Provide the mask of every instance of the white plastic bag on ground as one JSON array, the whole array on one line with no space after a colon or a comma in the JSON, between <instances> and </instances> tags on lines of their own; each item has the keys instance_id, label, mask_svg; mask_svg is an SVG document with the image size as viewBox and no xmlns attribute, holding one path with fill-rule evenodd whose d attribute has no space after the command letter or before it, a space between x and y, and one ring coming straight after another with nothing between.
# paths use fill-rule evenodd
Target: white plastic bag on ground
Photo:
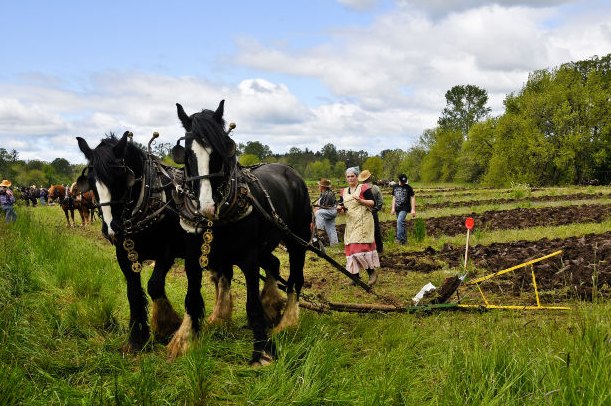
<instances>
[{"instance_id":1,"label":"white plastic bag on ground","mask_svg":"<svg viewBox=\"0 0 611 406\"><path fill-rule=\"evenodd\" d=\"M429 282L421 288L421 289L412 299L414 305L417 305L427 292L431 291L436 289L436 288L433 284Z\"/></svg>"}]
</instances>

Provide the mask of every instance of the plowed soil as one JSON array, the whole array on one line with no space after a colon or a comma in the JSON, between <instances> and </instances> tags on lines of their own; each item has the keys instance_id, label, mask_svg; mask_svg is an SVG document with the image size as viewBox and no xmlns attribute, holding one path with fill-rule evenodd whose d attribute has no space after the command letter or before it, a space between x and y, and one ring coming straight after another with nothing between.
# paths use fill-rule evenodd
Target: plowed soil
<instances>
[{"instance_id":1,"label":"plowed soil","mask_svg":"<svg viewBox=\"0 0 611 406\"><path fill-rule=\"evenodd\" d=\"M448 202L428 203L419 204L420 210L443 208L466 207L484 205L505 204L521 202L538 202L561 201L565 201L590 200L604 198L610 198L611 194L599 193L594 194L580 193L575 194L565 195L555 195L533 196L521 198L504 198L492 199Z\"/></svg>"},{"instance_id":2,"label":"plowed soil","mask_svg":"<svg viewBox=\"0 0 611 406\"><path fill-rule=\"evenodd\" d=\"M425 219L426 234L430 236L446 235L451 236L462 234L466 232L464 224L467 217L472 217L475 222L474 230L483 230L487 231L513 229L523 229L540 226L555 226L579 223L600 223L611 217L611 205L585 205L536 208L520 208L508 210L488 211L481 213L473 213L462 216L449 216L429 218ZM394 232L397 223L391 221L381 223L382 235L386 235L388 231ZM340 239L342 239L345 226L341 223L337 228ZM408 231L414 221L408 218L407 225Z\"/></svg>"},{"instance_id":3,"label":"plowed soil","mask_svg":"<svg viewBox=\"0 0 611 406\"><path fill-rule=\"evenodd\" d=\"M488 246L474 246L469 249L469 267L474 267L486 274L497 272L560 250L564 253L540 262L533 265L539 290L548 294L552 300L563 300L577 297L582 299L591 300L594 292L600 297L611 298L611 232L601 234L594 234L564 239L544 239L537 241L521 241L506 243L494 243ZM395 253L385 252L381 259L381 265L384 272L430 272L447 268L460 268L464 259L464 248L447 245L438 251L430 247L421 252L411 253ZM488 282L483 282L487 289L501 295L517 295L526 290L532 291L532 279L529 271L522 270L518 272L510 272L492 279Z\"/></svg>"}]
</instances>

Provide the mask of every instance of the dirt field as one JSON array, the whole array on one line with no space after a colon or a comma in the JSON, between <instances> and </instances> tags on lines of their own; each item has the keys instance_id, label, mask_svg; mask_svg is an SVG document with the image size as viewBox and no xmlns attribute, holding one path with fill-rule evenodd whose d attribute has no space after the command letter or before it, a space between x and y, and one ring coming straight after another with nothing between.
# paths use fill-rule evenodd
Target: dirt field
<instances>
[{"instance_id":1,"label":"dirt field","mask_svg":"<svg viewBox=\"0 0 611 406\"><path fill-rule=\"evenodd\" d=\"M469 249L470 266L493 273L563 249L563 253L534 265L538 288L543 291L553 291L556 299L578 298L591 300L594 286L600 295L607 298L611 297L611 231L603 234L592 234L577 238L557 239L544 239L537 241L520 241L508 243L494 243L488 246L477 245ZM445 267L460 268L464 257L464 247L455 247L448 245L437 251L431 247L422 252L402 254L384 252L382 256L381 265L385 272L431 272ZM496 278L487 284L489 289L493 289L502 294L518 294L524 290L532 290L532 281L529 272L511 272Z\"/></svg>"},{"instance_id":2,"label":"dirt field","mask_svg":"<svg viewBox=\"0 0 611 406\"><path fill-rule=\"evenodd\" d=\"M523 229L540 226L555 226L579 223L600 223L611 216L611 205L583 205L556 207L530 208L520 208L508 210L488 211L481 213L473 213L462 216L446 216L425 219L426 233L430 236L446 235L451 236L463 234L465 230L464 222L467 217L472 217L475 222L475 230L486 230L484 231L511 229ZM381 223L382 235L386 234L387 230L395 230L396 223L391 221ZM341 240L345 226L340 224L336 227ZM408 220L407 224L409 230L412 220Z\"/></svg>"},{"instance_id":3,"label":"dirt field","mask_svg":"<svg viewBox=\"0 0 611 406\"><path fill-rule=\"evenodd\" d=\"M595 194L580 193L565 195L554 195L532 196L521 198L506 198L490 199L467 201L442 202L436 203L429 203L425 202L419 205L421 210L427 210L441 208L468 207L479 205L484 205L505 204L521 202L533 202L570 201L587 200L606 198L610 198L611 194L599 192Z\"/></svg>"}]
</instances>

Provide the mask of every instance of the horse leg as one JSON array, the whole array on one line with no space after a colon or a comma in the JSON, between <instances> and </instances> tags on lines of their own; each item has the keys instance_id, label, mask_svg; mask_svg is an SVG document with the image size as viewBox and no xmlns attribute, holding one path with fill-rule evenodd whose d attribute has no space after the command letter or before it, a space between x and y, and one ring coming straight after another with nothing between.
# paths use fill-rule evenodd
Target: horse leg
<instances>
[{"instance_id":1,"label":"horse leg","mask_svg":"<svg viewBox=\"0 0 611 406\"><path fill-rule=\"evenodd\" d=\"M78 209L77 210L80 216L81 220L81 227L84 227L86 224L86 217L82 210L84 210L82 204L78 207Z\"/></svg>"},{"instance_id":2,"label":"horse leg","mask_svg":"<svg viewBox=\"0 0 611 406\"><path fill-rule=\"evenodd\" d=\"M277 279L279 275L280 261L271 252L261 257L261 266L266 272L266 279L260 296L266 321L272 327L280 322L281 312L286 301L283 299L277 286Z\"/></svg>"},{"instance_id":3,"label":"horse leg","mask_svg":"<svg viewBox=\"0 0 611 406\"><path fill-rule=\"evenodd\" d=\"M197 335L200 330L201 321L205 311L203 298L201 292L202 269L199 264L201 237L193 236L187 237L187 253L185 257L185 269L188 283L185 301L185 313L182 323L177 331L168 345L168 359L173 360L178 356L183 354L189 349L191 337Z\"/></svg>"},{"instance_id":4,"label":"horse leg","mask_svg":"<svg viewBox=\"0 0 611 406\"><path fill-rule=\"evenodd\" d=\"M174 262L173 257L161 260L157 260L150 278L147 285L147 291L152 300L152 314L151 325L154 337L163 342L167 342L171 336L179 327L181 323L181 319L172 306L166 295L165 286L166 275Z\"/></svg>"},{"instance_id":5,"label":"horse leg","mask_svg":"<svg viewBox=\"0 0 611 406\"><path fill-rule=\"evenodd\" d=\"M305 263L305 248L292 240L286 243L289 254L289 262L290 274L287 283L287 303L281 319L277 326L273 330L274 334L298 323L299 316L299 298L304 282L303 268Z\"/></svg>"},{"instance_id":6,"label":"horse leg","mask_svg":"<svg viewBox=\"0 0 611 406\"><path fill-rule=\"evenodd\" d=\"M71 226L70 221L69 214L69 210L64 208L64 211L67 223L67 227L70 227Z\"/></svg>"},{"instance_id":7,"label":"horse leg","mask_svg":"<svg viewBox=\"0 0 611 406\"><path fill-rule=\"evenodd\" d=\"M215 286L215 305L212 313L208 318L208 323L219 323L228 322L231 320L233 309L233 299L231 293L231 282L233 275L233 267L229 265L219 270L212 270L210 279Z\"/></svg>"},{"instance_id":8,"label":"horse leg","mask_svg":"<svg viewBox=\"0 0 611 406\"><path fill-rule=\"evenodd\" d=\"M117 246L117 259L127 282L127 295L130 308L130 313L129 330L130 330L128 342L122 346L121 350L124 354L142 350L148 342L150 338L150 331L147 319L147 300L146 295L142 287L140 273L131 271L131 263L127 258L122 247Z\"/></svg>"},{"instance_id":9,"label":"horse leg","mask_svg":"<svg viewBox=\"0 0 611 406\"><path fill-rule=\"evenodd\" d=\"M245 276L247 288L247 297L246 308L249 325L253 332L253 351L250 363L253 366L259 366L271 364L276 355L276 350L275 346L267 334L264 314L259 295L259 267L256 261L252 261L252 256L249 264L240 266Z\"/></svg>"}]
</instances>

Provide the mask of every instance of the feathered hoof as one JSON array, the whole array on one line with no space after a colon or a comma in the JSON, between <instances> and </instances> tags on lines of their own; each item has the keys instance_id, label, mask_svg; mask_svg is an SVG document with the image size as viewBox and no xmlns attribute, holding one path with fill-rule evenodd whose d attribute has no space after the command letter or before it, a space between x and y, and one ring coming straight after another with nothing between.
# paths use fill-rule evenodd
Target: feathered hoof
<instances>
[{"instance_id":1,"label":"feathered hoof","mask_svg":"<svg viewBox=\"0 0 611 406\"><path fill-rule=\"evenodd\" d=\"M138 345L128 342L124 344L119 348L120 353L124 355L138 353L146 350L148 346L144 345Z\"/></svg>"},{"instance_id":2,"label":"feathered hoof","mask_svg":"<svg viewBox=\"0 0 611 406\"><path fill-rule=\"evenodd\" d=\"M192 334L192 328L193 328L191 320L189 316L185 315L182 324L178 330L174 335L167 347L167 358L169 362L173 361L177 357L185 354L190 346Z\"/></svg>"},{"instance_id":3,"label":"feathered hoof","mask_svg":"<svg viewBox=\"0 0 611 406\"><path fill-rule=\"evenodd\" d=\"M274 359L271 355L266 352L263 352L259 358L259 359L251 361L250 365L253 367L262 367L270 365L273 363Z\"/></svg>"},{"instance_id":4,"label":"feathered hoof","mask_svg":"<svg viewBox=\"0 0 611 406\"><path fill-rule=\"evenodd\" d=\"M178 357L184 355L190 347L190 339L186 337L182 337L176 334L170 342L167 347L167 360L170 362L174 361Z\"/></svg>"}]
</instances>

